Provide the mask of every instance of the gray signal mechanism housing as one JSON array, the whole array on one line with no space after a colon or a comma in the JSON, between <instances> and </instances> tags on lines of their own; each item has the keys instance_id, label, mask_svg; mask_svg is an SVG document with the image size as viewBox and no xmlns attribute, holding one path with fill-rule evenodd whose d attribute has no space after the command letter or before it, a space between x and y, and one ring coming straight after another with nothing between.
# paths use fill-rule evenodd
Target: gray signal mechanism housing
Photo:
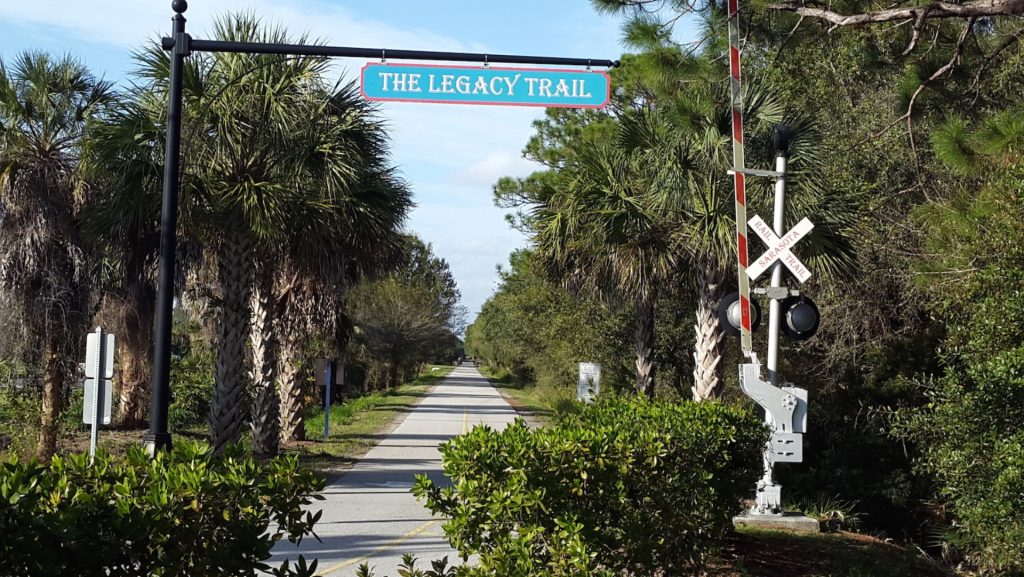
<instances>
[{"instance_id":1,"label":"gray signal mechanism housing","mask_svg":"<svg viewBox=\"0 0 1024 577\"><path fill-rule=\"evenodd\" d=\"M741 389L765 410L774 427L771 443L771 457L773 462L802 462L802 436L807 428L807 390L791 386L777 387L760 378L760 363L740 364L740 381Z\"/></svg>"}]
</instances>

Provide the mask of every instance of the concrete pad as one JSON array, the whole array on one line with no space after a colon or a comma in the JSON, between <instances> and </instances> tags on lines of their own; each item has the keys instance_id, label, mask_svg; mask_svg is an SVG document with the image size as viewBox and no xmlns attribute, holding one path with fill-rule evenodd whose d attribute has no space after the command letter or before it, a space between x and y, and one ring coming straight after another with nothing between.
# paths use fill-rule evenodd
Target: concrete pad
<instances>
[{"instance_id":1,"label":"concrete pad","mask_svg":"<svg viewBox=\"0 0 1024 577\"><path fill-rule=\"evenodd\" d=\"M761 529L782 530L810 533L820 533L820 521L798 513L785 513L778 515L765 514L761 515L747 514L734 517L733 522L735 527L749 527Z\"/></svg>"}]
</instances>

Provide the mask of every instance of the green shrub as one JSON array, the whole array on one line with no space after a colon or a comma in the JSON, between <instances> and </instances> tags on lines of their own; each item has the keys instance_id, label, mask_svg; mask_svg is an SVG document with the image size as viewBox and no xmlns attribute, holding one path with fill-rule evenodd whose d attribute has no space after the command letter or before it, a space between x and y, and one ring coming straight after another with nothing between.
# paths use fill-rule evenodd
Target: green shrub
<instances>
[{"instance_id":1,"label":"green shrub","mask_svg":"<svg viewBox=\"0 0 1024 577\"><path fill-rule=\"evenodd\" d=\"M65 390L65 395L63 401L63 409L59 415L60 431L60 437L70 437L75 435L80 432L89 430L89 425L83 424L83 417L85 397L84 383L80 381L69 383L69 385Z\"/></svg>"},{"instance_id":2,"label":"green shrub","mask_svg":"<svg viewBox=\"0 0 1024 577\"><path fill-rule=\"evenodd\" d=\"M552 427L531 431L521 419L500 432L481 426L441 446L445 471L453 485L442 488L425 476L418 477L414 490L428 508L449 518L444 527L450 543L464 556L479 554L479 565L472 574L506 576L614 575L621 574L651 575L661 571L674 576L699 567L717 547L739 509L741 498L750 494L761 473L761 457L768 433L762 422L746 410L717 403L669 403L610 397L562 418Z\"/></svg>"},{"instance_id":3,"label":"green shrub","mask_svg":"<svg viewBox=\"0 0 1024 577\"><path fill-rule=\"evenodd\" d=\"M0 360L0 453L23 454L31 454L35 448L35 434L38 430L41 396L39 388L28 384L17 384L16 372L11 364Z\"/></svg>"},{"instance_id":4,"label":"green shrub","mask_svg":"<svg viewBox=\"0 0 1024 577\"><path fill-rule=\"evenodd\" d=\"M1024 433L1020 430L1024 417L1024 346L979 363L962 372L951 371L935 382L925 385L930 402L925 408L900 412L895 421L895 433L920 445L919 471L936 479L940 496L950 505L956 519L960 545L965 548L970 560L983 572L999 575L1024 575L1024 447Z\"/></svg>"},{"instance_id":5,"label":"green shrub","mask_svg":"<svg viewBox=\"0 0 1024 577\"><path fill-rule=\"evenodd\" d=\"M311 533L319 515L302 511L304 506L321 497L317 493L324 483L311 473L299 469L295 458L279 458L263 464L235 455L212 456L207 446L182 442L171 451L151 459L139 448L132 449L122 461L100 454L91 467L85 454L54 458L49 466L11 460L0 467L0 576L163 576L200 577L253 575L257 569L270 570L265 563L273 545L284 537L295 543ZM316 567L286 565L272 571L279 575L311 575Z\"/></svg>"},{"instance_id":6,"label":"green shrub","mask_svg":"<svg viewBox=\"0 0 1024 577\"><path fill-rule=\"evenodd\" d=\"M1024 166L1007 164L986 186L963 197L924 208L918 216L927 224L926 249L938 256L927 260L928 270L944 272L940 275L922 275L922 282L932 296L932 314L944 321L947 333L939 351L945 369L938 375L923 375L914 381L925 393L928 401L920 407L904 409L896 414L894 433L918 448L917 470L934 483L941 502L952 515L954 535L953 542L983 575L1024 575L1024 437L1020 424L1024 421L1024 288L1024 229L1019 224L1024 215Z\"/></svg>"},{"instance_id":7,"label":"green shrub","mask_svg":"<svg viewBox=\"0 0 1024 577\"><path fill-rule=\"evenodd\" d=\"M208 421L214 383L214 354L209 348L196 347L183 356L172 361L171 384L172 401L169 407L168 416L171 429L176 430L197 425L205 425Z\"/></svg>"},{"instance_id":8,"label":"green shrub","mask_svg":"<svg viewBox=\"0 0 1024 577\"><path fill-rule=\"evenodd\" d=\"M437 560L431 561L431 569L421 569L417 567L417 558L411 554L404 554L402 562L396 568L398 577L456 577L460 571L465 572L469 569L462 566L449 566L447 557ZM377 577L373 570L367 563L363 563L357 568L356 577Z\"/></svg>"}]
</instances>

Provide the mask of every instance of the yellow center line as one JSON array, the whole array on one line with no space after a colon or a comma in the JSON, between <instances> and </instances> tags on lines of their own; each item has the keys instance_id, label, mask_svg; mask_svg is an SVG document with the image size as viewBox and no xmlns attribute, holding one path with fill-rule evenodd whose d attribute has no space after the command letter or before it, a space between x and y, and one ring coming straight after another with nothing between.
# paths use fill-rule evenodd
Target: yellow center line
<instances>
[{"instance_id":1,"label":"yellow center line","mask_svg":"<svg viewBox=\"0 0 1024 577\"><path fill-rule=\"evenodd\" d=\"M380 553L395 547L413 538L427 530L428 528L437 523L437 521L429 521L390 542L383 545L362 556L339 563L315 574L316 577L323 577L332 573L351 566L355 564L363 562Z\"/></svg>"}]
</instances>

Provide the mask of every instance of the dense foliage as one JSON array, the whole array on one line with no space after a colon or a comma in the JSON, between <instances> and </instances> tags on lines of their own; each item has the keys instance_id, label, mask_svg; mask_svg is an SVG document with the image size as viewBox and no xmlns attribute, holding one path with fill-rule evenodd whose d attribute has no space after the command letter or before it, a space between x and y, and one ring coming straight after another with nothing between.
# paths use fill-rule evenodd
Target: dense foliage
<instances>
[{"instance_id":1,"label":"dense foliage","mask_svg":"<svg viewBox=\"0 0 1024 577\"><path fill-rule=\"evenodd\" d=\"M227 454L215 458L207 446L179 442L173 451L151 458L138 448L121 459L100 454L92 465L86 453L55 457L50 464L9 460L0 466L0 574L14 576L116 576L147 577L153 575L201 577L252 575L257 569L272 570L266 565L272 546L281 539L297 542L311 534L318 516L303 509L317 498L323 482L311 473L298 468L295 458L281 458L262 464L250 458ZM311 575L315 570L302 564L272 569L277 575Z\"/></svg>"},{"instance_id":2,"label":"dense foliage","mask_svg":"<svg viewBox=\"0 0 1024 577\"><path fill-rule=\"evenodd\" d=\"M520 251L511 256L510 268L500 272L501 284L494 295L484 304L476 322L466 330L466 353L483 359L493 368L509 372L519 384L533 383L545 389L552 398L575 382L576 363L582 361L602 363L604 384L611 388L629 388L631 375L628 345L624 345L623 327L628 325L628 316L617 310L611 310L590 299L576 297L568 291L551 285L536 270L537 266L529 251Z\"/></svg>"},{"instance_id":3,"label":"dense foliage","mask_svg":"<svg viewBox=\"0 0 1024 577\"><path fill-rule=\"evenodd\" d=\"M1024 574L1024 516L1019 509L1024 489L1024 367L1024 294L1024 236L1019 220L1024 217L1024 178L1018 152L1011 158L998 154L1000 163L1010 159L1011 165L994 169L980 192L928 207L919 214L922 220L944 223L927 235L928 247L944 247L943 256L922 273L957 270L955 279L934 280L934 275L925 275L924 286L934 297L934 313L946 320L947 332L941 353L944 363L943 374L918 378L929 403L919 408L905 410L897 415L896 434L921 446L919 470L935 480L939 495L954 508L960 528L959 546L976 564L1002 574ZM1007 142L1000 139L995 148L1005 153ZM1013 135L1016 142L1024 142L1024 130Z\"/></svg>"},{"instance_id":4,"label":"dense foliage","mask_svg":"<svg viewBox=\"0 0 1024 577\"><path fill-rule=\"evenodd\" d=\"M786 498L804 504L846 501L867 529L914 541L925 550L967 570L996 574L1020 574L1020 506L1020 344L1024 337L1018 304L1023 266L1015 247L1020 246L1024 91L1016 80L1024 71L1020 20L1009 15L1022 4L1007 2L1001 15L979 18L968 9L958 17L915 6L907 13L875 2L852 2L825 8L793 2L743 4L744 68L748 165L769 168L773 152L759 139L754 110L771 100L783 107L790 122L800 109L816 111L804 149L817 153L814 174L838 212L829 218L843 232L848 244L824 249L846 251L848 274L829 277L819 261L810 266L816 277L800 287L818 303L823 315L820 333L808 343L783 343L781 375L810 391L810 432L805 438L805 464L777 468ZM728 105L725 63L720 54L727 48L724 6L718 2L594 0L596 8L625 17L624 38L635 50L612 75L617 88L611 107L604 112L548 111L523 153L550 169L525 179L500 181L495 188L497 205L516 210L510 221L529 235L560 194L582 194L561 176L571 176L575 157L598 141L612 141L629 107L662 109L669 117L699 125L709 108ZM520 339L517 334L542 335L575 316L571 306L534 317L525 302L542 302L579 285L575 271L546 269L529 300L509 297L529 294L507 278L469 330L471 348L487 363L508 367L507 350L521 359L539 358L554 339ZM704 295L657 302L655 358L659 365L674 362L679 369L655 376L656 396L678 396L681 380L715 355L712 324L699 322ZM800 190L787 196L787 223L809 216L816 223L823 219L819 206ZM628 319L617 319L602 333L607 350L623 350L631 345ZM680 42L678 24L696 15L701 23L697 42ZM748 180L751 207L764 217L770 210L764 191ZM739 359L734 342L725 340L717 371ZM499 318L519 318L527 327L515 333L493 329ZM699 282L679 280L668 284L683 296ZM569 372L577 359L564 358L547 372ZM680 352L693 347L708 352L691 364ZM594 319L616 319L617 307L604 306ZM698 309L697 331L678 320ZM874 21L898 25L857 26L872 9ZM796 252L804 259L812 252L802 241ZM763 350L763 335L755 335L755 350ZM720 377L731 385L733 370Z\"/></svg>"},{"instance_id":5,"label":"dense foliage","mask_svg":"<svg viewBox=\"0 0 1024 577\"><path fill-rule=\"evenodd\" d=\"M466 311L459 303L460 293L447 262L433 253L432 247L412 235L405 239L402 253L394 272L379 279L369 280L353 288L348 296L346 305L354 327L353 358L366 369L362 385L371 388L394 386L415 376L424 362L432 361L455 361L458 357L458 334L464 330Z\"/></svg>"},{"instance_id":6,"label":"dense foliage","mask_svg":"<svg viewBox=\"0 0 1024 577\"><path fill-rule=\"evenodd\" d=\"M503 576L655 574L658 570L674 575L701 565L719 545L749 488L761 473L760 457L768 433L752 413L723 404L671 403L611 397L581 409L547 428L531 431L521 419L499 432L482 425L442 446L445 472L453 484L444 487L421 475L414 490L433 512L446 515L445 531L451 544L464 556L479 555L479 565L468 574Z\"/></svg>"},{"instance_id":7,"label":"dense foliage","mask_svg":"<svg viewBox=\"0 0 1024 577\"><path fill-rule=\"evenodd\" d=\"M459 292L446 263L402 229L412 203L410 190L390 161L388 136L376 106L361 97L354 83L331 79L329 59L231 53L195 53L185 63L182 164L175 299L172 428L208 426L216 449L251 433L253 451L262 456L276 455L280 443L300 439L315 358L327 358L348 366L356 385L387 386L416 371L423 361L460 358L463 317ZM31 52L0 60L0 336L0 413L12 416L0 434L1 450L49 457L68 434L61 426L81 382L77 369L87 327L99 325L118 336L114 426L130 430L145 427L149 407L170 54L152 42L133 52L134 70L123 88L97 78L78 59ZM247 12L218 17L212 34L223 41L308 42Z\"/></svg>"}]
</instances>

